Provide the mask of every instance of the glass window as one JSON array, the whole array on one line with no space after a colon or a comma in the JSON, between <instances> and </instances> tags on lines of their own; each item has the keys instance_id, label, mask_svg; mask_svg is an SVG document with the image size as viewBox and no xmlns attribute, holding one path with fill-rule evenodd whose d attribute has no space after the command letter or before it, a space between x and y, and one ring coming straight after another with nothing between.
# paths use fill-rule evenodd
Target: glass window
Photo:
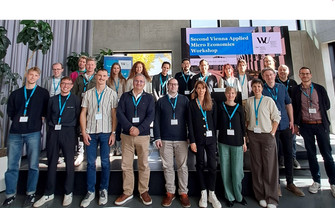
<instances>
[{"instance_id":1,"label":"glass window","mask_svg":"<svg viewBox=\"0 0 335 208\"><path fill-rule=\"evenodd\" d=\"M214 27L218 27L218 20L191 20L191 27L194 28Z\"/></svg>"},{"instance_id":2,"label":"glass window","mask_svg":"<svg viewBox=\"0 0 335 208\"><path fill-rule=\"evenodd\" d=\"M298 30L298 24L297 26L298 21L296 20L250 20L240 20L239 22L239 26L243 27L250 26L288 26L288 27L290 31L294 30ZM250 23L251 21L252 25Z\"/></svg>"}]
</instances>

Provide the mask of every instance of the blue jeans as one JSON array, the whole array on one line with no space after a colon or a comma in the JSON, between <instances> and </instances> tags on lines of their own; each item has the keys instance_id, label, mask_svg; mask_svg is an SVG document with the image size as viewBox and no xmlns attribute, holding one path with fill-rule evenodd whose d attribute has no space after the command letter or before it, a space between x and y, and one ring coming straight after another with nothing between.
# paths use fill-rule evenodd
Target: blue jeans
<instances>
[{"instance_id":1,"label":"blue jeans","mask_svg":"<svg viewBox=\"0 0 335 208\"><path fill-rule=\"evenodd\" d=\"M319 149L324 161L325 170L328 177L330 185L335 185L335 167L334 160L332 156L332 149L330 143L329 131L324 128L323 124L301 124L300 128L300 132L304 140L306 151L307 149L307 154L311 173L314 181L320 183L320 170L316 155L317 154L315 142L315 136L316 138Z\"/></svg>"},{"instance_id":2,"label":"blue jeans","mask_svg":"<svg viewBox=\"0 0 335 208\"><path fill-rule=\"evenodd\" d=\"M29 195L35 193L39 175L39 159L41 140L41 135L40 131L26 134L9 134L8 141L7 153L8 157L8 168L5 174L6 192L6 196L7 198L15 195L16 193L17 181L18 183L19 166L22 154L23 145L26 144L27 155L29 168L28 173L27 188L26 192L28 196Z\"/></svg>"},{"instance_id":3,"label":"blue jeans","mask_svg":"<svg viewBox=\"0 0 335 208\"><path fill-rule=\"evenodd\" d=\"M89 192L95 192L96 176L96 167L97 149L99 142L100 144L100 148L101 170L101 175L100 190L106 189L108 191L109 180L110 170L110 162L109 158L110 148L108 143L110 135L112 134L108 133L99 133L97 134L90 134L91 140L89 141L91 145L87 146L86 145L87 161L87 187Z\"/></svg>"}]
</instances>

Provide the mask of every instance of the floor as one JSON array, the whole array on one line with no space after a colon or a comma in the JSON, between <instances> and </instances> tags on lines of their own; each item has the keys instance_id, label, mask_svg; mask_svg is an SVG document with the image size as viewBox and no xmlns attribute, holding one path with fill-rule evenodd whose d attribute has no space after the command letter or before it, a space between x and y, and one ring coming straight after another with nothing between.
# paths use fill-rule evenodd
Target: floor
<instances>
[{"instance_id":1,"label":"floor","mask_svg":"<svg viewBox=\"0 0 335 208\"><path fill-rule=\"evenodd\" d=\"M280 175L281 181L281 188L283 196L280 199L278 207L291 208L295 207L300 208L335 208L335 198L331 195L330 188L324 168L321 155L319 155L322 180L321 183L322 186L320 191L316 194L310 194L308 191L308 187L312 182L309 170L305 168L294 171L295 179L294 183L303 190L306 195L305 197L297 197L285 189L285 177L282 170ZM117 195L109 195L108 202L105 207L130 207L134 208L147 207L161 207L161 201L163 196L159 195L152 195L153 203L151 206L146 206L142 204L138 196L134 196L134 198L123 206L119 206L113 205ZM256 208L260 207L254 197L246 196L247 206L243 206L239 204L234 204L234 208L245 207ZM54 200L45 204L43 207L62 207L63 196L59 195L56 195ZM73 203L68 207L79 207L80 203L84 196L82 195L74 195ZM11 207L22 207L25 197L24 195L20 194ZM192 207L198 207L199 196L191 196L190 199ZM178 198L176 198L170 207L182 207ZM100 207L98 204L98 196L96 198L89 207ZM222 207L227 207L224 203L224 195L218 195L218 199L222 202ZM335 149L335 135L331 135L331 140L332 148ZM6 198L4 192L0 192L0 203ZM297 142L303 146L303 141L301 137L297 137ZM301 161L303 167L309 164L305 159ZM118 161L114 166L119 166ZM335 153L333 150L333 156L335 159ZM81 171L84 169L82 168L76 171ZM212 207L209 203L207 207ZM154 166L158 168L156 163ZM37 198L41 197L39 194ZM118 158L114 160L119 160Z\"/></svg>"}]
</instances>

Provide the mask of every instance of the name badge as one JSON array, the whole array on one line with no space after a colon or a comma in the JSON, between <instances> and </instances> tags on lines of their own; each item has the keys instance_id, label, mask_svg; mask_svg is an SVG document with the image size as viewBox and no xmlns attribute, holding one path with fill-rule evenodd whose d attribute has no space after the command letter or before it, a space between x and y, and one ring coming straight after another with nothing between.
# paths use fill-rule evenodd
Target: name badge
<instances>
[{"instance_id":1,"label":"name badge","mask_svg":"<svg viewBox=\"0 0 335 208\"><path fill-rule=\"evenodd\" d=\"M316 113L316 109L314 108L309 108L309 113L311 114L315 114Z\"/></svg>"},{"instance_id":2,"label":"name badge","mask_svg":"<svg viewBox=\"0 0 335 208\"><path fill-rule=\"evenodd\" d=\"M139 117L133 117L132 119L132 123L139 123L140 121Z\"/></svg>"},{"instance_id":3,"label":"name badge","mask_svg":"<svg viewBox=\"0 0 335 208\"><path fill-rule=\"evenodd\" d=\"M206 137L212 137L212 132L213 131L210 130L206 131Z\"/></svg>"},{"instance_id":4,"label":"name badge","mask_svg":"<svg viewBox=\"0 0 335 208\"><path fill-rule=\"evenodd\" d=\"M61 130L61 126L63 126L61 124L57 124L56 126L55 124L55 130Z\"/></svg>"},{"instance_id":5,"label":"name badge","mask_svg":"<svg viewBox=\"0 0 335 208\"><path fill-rule=\"evenodd\" d=\"M185 90L184 93L185 95L189 95L190 93L190 91L189 90Z\"/></svg>"},{"instance_id":6,"label":"name badge","mask_svg":"<svg viewBox=\"0 0 335 208\"><path fill-rule=\"evenodd\" d=\"M28 122L28 116L21 116L19 120L19 122Z\"/></svg>"},{"instance_id":7,"label":"name badge","mask_svg":"<svg viewBox=\"0 0 335 208\"><path fill-rule=\"evenodd\" d=\"M261 133L261 129L259 127L255 127L254 129L254 133Z\"/></svg>"},{"instance_id":8,"label":"name badge","mask_svg":"<svg viewBox=\"0 0 335 208\"><path fill-rule=\"evenodd\" d=\"M178 125L178 119L171 119L171 125Z\"/></svg>"},{"instance_id":9,"label":"name badge","mask_svg":"<svg viewBox=\"0 0 335 208\"><path fill-rule=\"evenodd\" d=\"M102 118L102 114L100 113L101 114L96 114L95 116L96 120L101 120Z\"/></svg>"},{"instance_id":10,"label":"name badge","mask_svg":"<svg viewBox=\"0 0 335 208\"><path fill-rule=\"evenodd\" d=\"M234 136L235 134L234 133L234 129L227 129L227 135L230 135Z\"/></svg>"}]
</instances>

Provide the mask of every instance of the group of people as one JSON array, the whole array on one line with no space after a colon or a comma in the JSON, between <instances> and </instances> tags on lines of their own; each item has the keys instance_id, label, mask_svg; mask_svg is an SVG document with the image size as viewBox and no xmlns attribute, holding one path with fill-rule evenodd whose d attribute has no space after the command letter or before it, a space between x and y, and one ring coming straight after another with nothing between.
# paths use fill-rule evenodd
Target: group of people
<instances>
[{"instance_id":1,"label":"group of people","mask_svg":"<svg viewBox=\"0 0 335 208\"><path fill-rule=\"evenodd\" d=\"M218 152L226 204L230 208L234 203L247 204L242 194L243 157L249 143L253 188L255 196L261 207L273 208L278 206L280 193L278 159L284 157L285 172L287 183L286 188L297 196L305 195L293 182L293 168L297 162L295 158L295 134L303 136L314 183L309 188L309 192L317 193L320 187L320 172L316 156L315 137L323 157L333 196L335 197L335 167L329 140L329 121L327 115L330 105L326 90L320 85L311 82L312 75L310 68L302 67L299 71L300 85L288 78L289 70L285 65L280 65L276 73L272 56L266 56L261 76L264 81L252 77L246 73L247 65L245 59L238 60L236 68L238 72L235 78L233 68L229 63L223 66L223 77L218 82L216 77L209 72L209 63L202 59L199 64L200 73L196 74L190 71L190 59L182 59L182 70L173 77L168 73L172 64L163 61L161 73L150 78L144 64L139 61L134 64L126 80L122 75L119 63L113 63L109 75L107 69L99 69L95 72L96 62L93 58L80 57L78 62L79 70L67 76L62 76L63 68L61 63L52 64L53 75L45 80L43 87L36 85L41 73L38 67L30 68L27 73L25 86L13 92L9 97L7 111L12 123L8 140L8 168L5 174L6 190L6 199L2 205L9 205L15 200L20 160L22 153L23 144L26 144L29 169L25 205L39 207L54 198L57 164L61 149L66 165L66 175L63 207L72 204L74 179L74 166L80 165L84 158L84 145L86 149L87 167L87 194L81 202L80 207L87 207L95 197L97 149L100 149L101 171L99 190L99 205L107 205L110 167L110 151L122 153L123 193L115 201L115 205L122 205L133 198L134 186L134 175L133 164L135 152L138 158L138 189L141 201L146 205L152 205L152 200L149 194L150 169L149 163L150 126L153 122L154 143L159 150L164 172L166 193L161 204L166 207L171 205L176 196L175 173L174 164L177 168L178 182L178 194L183 208L192 206L188 197L188 168L187 164L189 148L195 154L198 179L201 192L199 207L207 207L208 201L215 208L223 207L215 194ZM43 118L47 120L47 139L46 146L48 162L48 175L44 195L37 201L35 195L38 177L41 130ZM216 87L225 89L222 101L213 100L211 95ZM241 102L236 99L240 92Z\"/></svg>"}]
</instances>

